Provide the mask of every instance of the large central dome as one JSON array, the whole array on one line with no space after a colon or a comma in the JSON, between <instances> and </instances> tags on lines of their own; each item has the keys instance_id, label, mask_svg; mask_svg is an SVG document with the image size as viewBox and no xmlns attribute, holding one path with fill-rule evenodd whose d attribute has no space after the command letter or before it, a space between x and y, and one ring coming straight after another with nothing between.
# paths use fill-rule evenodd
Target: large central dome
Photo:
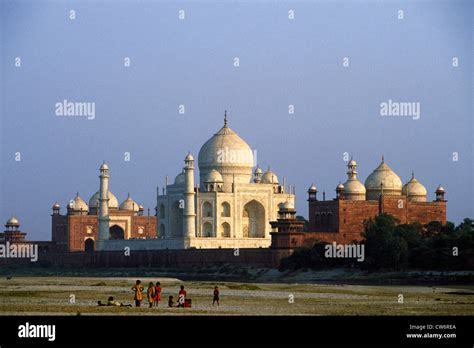
<instances>
[{"instance_id":1,"label":"large central dome","mask_svg":"<svg viewBox=\"0 0 474 348\"><path fill-rule=\"evenodd\" d=\"M216 170L222 175L224 182L224 191L231 191L233 179L237 183L250 183L252 178L252 169L254 165L254 160L252 151L249 145L235 132L227 125L227 118L225 115L224 126L206 142L200 149L198 159L198 164L200 172L200 186L204 187L204 180L212 170Z\"/></svg>"},{"instance_id":2,"label":"large central dome","mask_svg":"<svg viewBox=\"0 0 474 348\"><path fill-rule=\"evenodd\" d=\"M368 176L365 182L365 186L367 193L367 200L377 200L382 192L387 195L401 195L402 191L402 182L400 178L384 161L382 156L382 161L378 167Z\"/></svg>"}]
</instances>

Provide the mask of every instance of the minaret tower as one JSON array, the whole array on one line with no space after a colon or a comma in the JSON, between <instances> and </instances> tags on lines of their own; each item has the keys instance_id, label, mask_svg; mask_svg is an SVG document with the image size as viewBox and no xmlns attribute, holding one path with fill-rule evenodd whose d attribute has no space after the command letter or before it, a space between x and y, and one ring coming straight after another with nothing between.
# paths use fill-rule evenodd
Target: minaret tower
<instances>
[{"instance_id":1,"label":"minaret tower","mask_svg":"<svg viewBox=\"0 0 474 348\"><path fill-rule=\"evenodd\" d=\"M185 159L185 165L184 169L185 175L185 190L184 194L183 231L183 238L191 238L195 237L195 217L196 219L194 199L195 201L194 192L194 158L189 151Z\"/></svg>"},{"instance_id":2,"label":"minaret tower","mask_svg":"<svg viewBox=\"0 0 474 348\"><path fill-rule=\"evenodd\" d=\"M109 170L108 166L104 161L100 168L100 183L99 206L99 215L98 219L99 223L99 240L109 240L109 220L110 222L109 213L108 197L109 185Z\"/></svg>"}]
</instances>

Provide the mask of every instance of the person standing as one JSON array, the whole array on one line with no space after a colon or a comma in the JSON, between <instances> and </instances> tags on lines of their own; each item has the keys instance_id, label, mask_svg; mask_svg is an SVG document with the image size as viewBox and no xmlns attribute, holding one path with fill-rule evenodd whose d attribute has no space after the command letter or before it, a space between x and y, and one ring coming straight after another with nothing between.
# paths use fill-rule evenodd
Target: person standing
<instances>
[{"instance_id":1,"label":"person standing","mask_svg":"<svg viewBox=\"0 0 474 348\"><path fill-rule=\"evenodd\" d=\"M187 292L184 290L184 286L182 285L181 284L180 289L178 296L178 307L184 307L185 301L187 296Z\"/></svg>"},{"instance_id":2,"label":"person standing","mask_svg":"<svg viewBox=\"0 0 474 348\"><path fill-rule=\"evenodd\" d=\"M155 286L155 290L154 305L157 306L158 306L159 302L161 299L161 286L160 282L157 282Z\"/></svg>"},{"instance_id":3,"label":"person standing","mask_svg":"<svg viewBox=\"0 0 474 348\"><path fill-rule=\"evenodd\" d=\"M135 286L131 288L135 293L134 298L136 307L140 307L141 303L142 299L143 301L143 296L142 291L143 293L144 288L141 284L141 280L137 280Z\"/></svg>"},{"instance_id":4,"label":"person standing","mask_svg":"<svg viewBox=\"0 0 474 348\"><path fill-rule=\"evenodd\" d=\"M149 304L149 308L152 308L155 297L155 290L154 285L151 281L147 290L147 297Z\"/></svg>"},{"instance_id":5,"label":"person standing","mask_svg":"<svg viewBox=\"0 0 474 348\"><path fill-rule=\"evenodd\" d=\"M213 294L213 301L212 305L214 306L217 301L217 303L218 307L219 305L219 291L218 286L215 286Z\"/></svg>"}]
</instances>

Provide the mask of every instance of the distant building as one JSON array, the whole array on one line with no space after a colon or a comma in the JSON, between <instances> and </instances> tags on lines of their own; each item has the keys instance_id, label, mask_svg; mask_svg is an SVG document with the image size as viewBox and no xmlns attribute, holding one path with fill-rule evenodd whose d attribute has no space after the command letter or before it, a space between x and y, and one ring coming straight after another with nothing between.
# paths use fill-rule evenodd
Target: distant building
<instances>
[{"instance_id":1,"label":"distant building","mask_svg":"<svg viewBox=\"0 0 474 348\"><path fill-rule=\"evenodd\" d=\"M402 223L415 223L426 224L432 221L438 221L442 224L446 224L446 204L444 188L440 185L435 191L436 197L434 201L427 202L427 189L413 176L404 186L400 178L385 162L382 157L382 162L367 178L364 185L357 179L356 162L352 159L348 164L347 181L343 184L336 185L336 198L327 201L323 192L323 200L318 200L317 196L318 190L314 184L308 190L309 214L309 229L312 233L312 237L331 242L348 243L354 240L362 240L361 234L364 230L364 222L382 213L390 214L396 218Z\"/></svg>"},{"instance_id":2,"label":"distant building","mask_svg":"<svg viewBox=\"0 0 474 348\"><path fill-rule=\"evenodd\" d=\"M129 196L119 205L118 200L114 194L108 190L108 166L104 163L100 168L101 185L106 185L104 192L104 197L100 197L100 189L91 197L88 204L77 194L75 198L68 203L66 214L62 215L60 211L60 205L56 202L52 208L52 241L61 250L74 252L79 251L96 251L96 243L99 239L99 224L101 220L100 209L100 203L104 204L108 210L103 209L102 223L106 224L106 234L103 238L114 240L145 239L151 239L156 238L156 217L148 215L144 216L144 208Z\"/></svg>"},{"instance_id":3,"label":"distant building","mask_svg":"<svg viewBox=\"0 0 474 348\"><path fill-rule=\"evenodd\" d=\"M20 229L20 225L19 220L15 217L11 217L6 223L5 225L6 229L3 233L0 233L0 243L7 243L5 242L14 243L30 243L25 240L26 234L26 233L21 231Z\"/></svg>"}]
</instances>

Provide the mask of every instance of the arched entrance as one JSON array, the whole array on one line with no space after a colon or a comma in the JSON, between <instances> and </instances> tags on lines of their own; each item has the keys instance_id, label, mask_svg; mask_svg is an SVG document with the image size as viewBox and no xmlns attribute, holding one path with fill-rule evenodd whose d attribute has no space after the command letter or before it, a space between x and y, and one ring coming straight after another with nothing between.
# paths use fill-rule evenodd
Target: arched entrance
<instances>
[{"instance_id":1,"label":"arched entrance","mask_svg":"<svg viewBox=\"0 0 474 348\"><path fill-rule=\"evenodd\" d=\"M231 237L231 230L230 225L226 222L221 225L221 237L227 238Z\"/></svg>"},{"instance_id":2,"label":"arched entrance","mask_svg":"<svg viewBox=\"0 0 474 348\"><path fill-rule=\"evenodd\" d=\"M252 200L245 205L243 211L243 219L242 223L243 229L243 237L254 238L261 238L265 236L265 210L262 204L254 200Z\"/></svg>"},{"instance_id":3,"label":"arched entrance","mask_svg":"<svg viewBox=\"0 0 474 348\"><path fill-rule=\"evenodd\" d=\"M165 225L163 224L161 224L158 232L158 237L160 238L164 238L165 236Z\"/></svg>"},{"instance_id":4,"label":"arched entrance","mask_svg":"<svg viewBox=\"0 0 474 348\"><path fill-rule=\"evenodd\" d=\"M213 232L213 228L211 223L209 222L205 222L203 225L203 236L206 237L214 237Z\"/></svg>"},{"instance_id":5,"label":"arched entrance","mask_svg":"<svg viewBox=\"0 0 474 348\"><path fill-rule=\"evenodd\" d=\"M124 231L121 227L117 225L113 225L109 230L110 234L110 239L113 240L123 240L124 238Z\"/></svg>"},{"instance_id":6,"label":"arched entrance","mask_svg":"<svg viewBox=\"0 0 474 348\"><path fill-rule=\"evenodd\" d=\"M89 238L85 240L85 252L93 252L94 250L94 240L91 238Z\"/></svg>"},{"instance_id":7,"label":"arched entrance","mask_svg":"<svg viewBox=\"0 0 474 348\"><path fill-rule=\"evenodd\" d=\"M183 236L183 210L181 206L180 208L180 203L179 201L175 201L172 205L170 210L169 223L171 235L172 238L179 238Z\"/></svg>"}]
</instances>

